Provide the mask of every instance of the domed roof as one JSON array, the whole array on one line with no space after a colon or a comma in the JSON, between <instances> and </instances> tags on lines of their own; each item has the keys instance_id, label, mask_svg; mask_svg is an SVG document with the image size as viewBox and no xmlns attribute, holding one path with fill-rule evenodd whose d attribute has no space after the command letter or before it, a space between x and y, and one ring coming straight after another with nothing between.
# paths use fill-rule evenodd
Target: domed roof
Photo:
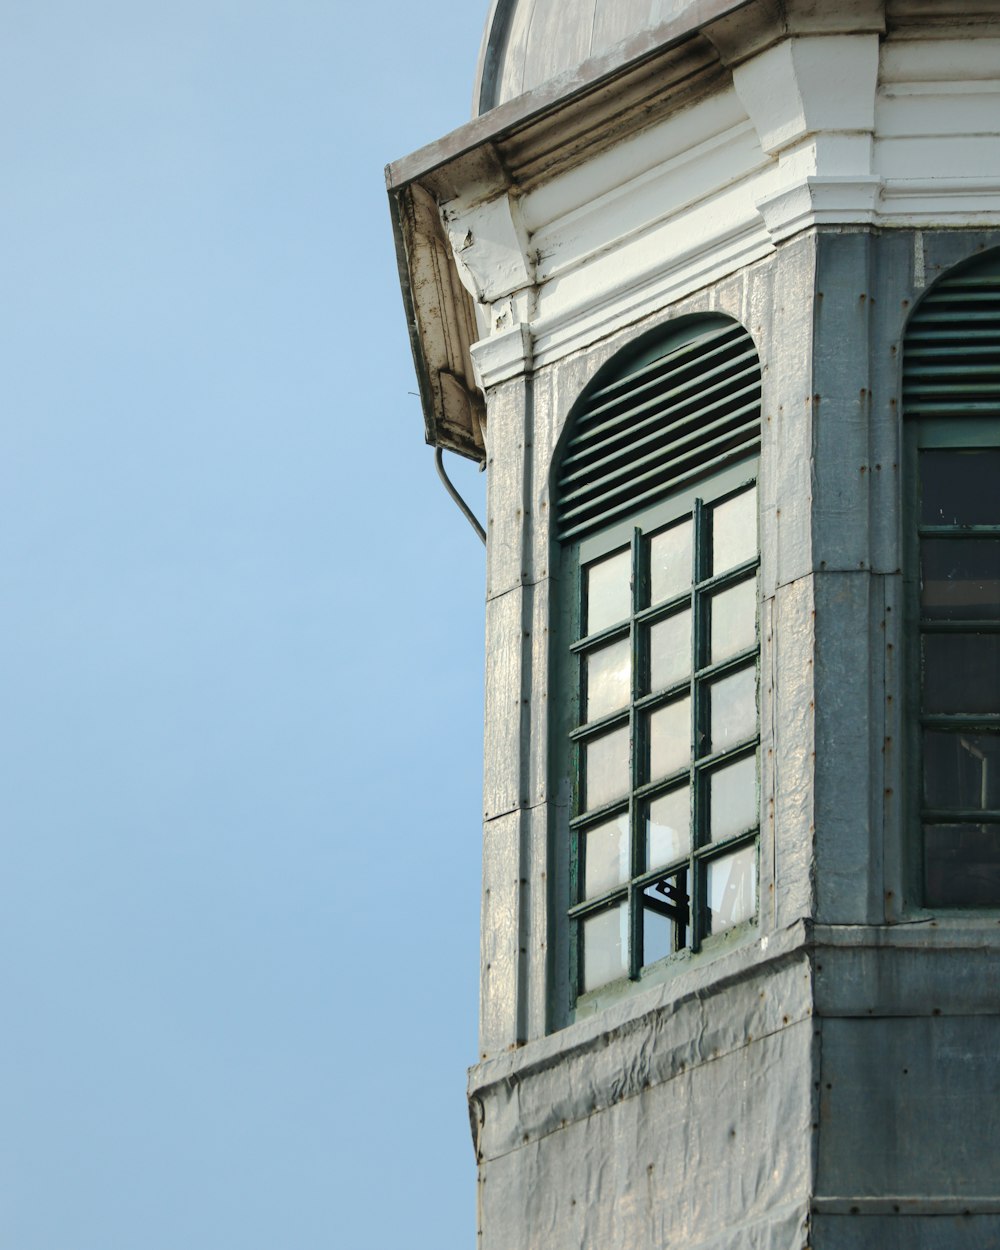
<instances>
[{"instance_id":1,"label":"domed roof","mask_svg":"<svg viewBox=\"0 0 1000 1250\"><path fill-rule=\"evenodd\" d=\"M480 114L565 72L576 70L584 61L608 52L630 37L668 22L686 8L692 0L492 0L480 55L473 111Z\"/></svg>"}]
</instances>

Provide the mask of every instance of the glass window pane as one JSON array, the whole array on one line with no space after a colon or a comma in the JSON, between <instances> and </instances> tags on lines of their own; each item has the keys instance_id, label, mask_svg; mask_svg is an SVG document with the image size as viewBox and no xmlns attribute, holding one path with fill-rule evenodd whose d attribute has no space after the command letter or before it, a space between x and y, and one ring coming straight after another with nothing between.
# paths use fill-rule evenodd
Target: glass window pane
<instances>
[{"instance_id":1,"label":"glass window pane","mask_svg":"<svg viewBox=\"0 0 1000 1250\"><path fill-rule=\"evenodd\" d=\"M757 504L755 487L750 489L715 507L712 513L712 574L719 574L756 556L758 547L757 530Z\"/></svg>"},{"instance_id":2,"label":"glass window pane","mask_svg":"<svg viewBox=\"0 0 1000 1250\"><path fill-rule=\"evenodd\" d=\"M924 802L927 807L977 810L1000 809L1000 735L967 731L949 732L925 730L923 736L923 766Z\"/></svg>"},{"instance_id":3,"label":"glass window pane","mask_svg":"<svg viewBox=\"0 0 1000 1250\"><path fill-rule=\"evenodd\" d=\"M950 634L924 634L922 638L923 666L923 701L925 710L931 712L985 712L1000 710L1000 634Z\"/></svg>"},{"instance_id":4,"label":"glass window pane","mask_svg":"<svg viewBox=\"0 0 1000 1250\"><path fill-rule=\"evenodd\" d=\"M583 863L584 899L594 897L628 880L630 875L630 847L628 814L624 812L610 820L580 832Z\"/></svg>"},{"instance_id":5,"label":"glass window pane","mask_svg":"<svg viewBox=\"0 0 1000 1250\"><path fill-rule=\"evenodd\" d=\"M921 503L921 522L925 524L970 525L1000 523L1000 491L996 488L1000 477L1000 448L960 450L925 450L920 453Z\"/></svg>"},{"instance_id":6,"label":"glass window pane","mask_svg":"<svg viewBox=\"0 0 1000 1250\"><path fill-rule=\"evenodd\" d=\"M594 633L627 619L631 612L631 549L626 549L610 557L588 566L586 570L586 605L584 635Z\"/></svg>"},{"instance_id":7,"label":"glass window pane","mask_svg":"<svg viewBox=\"0 0 1000 1250\"><path fill-rule=\"evenodd\" d=\"M921 612L926 619L996 619L1000 614L1000 539L963 539L958 540L940 539L924 539L921 543Z\"/></svg>"},{"instance_id":8,"label":"glass window pane","mask_svg":"<svg viewBox=\"0 0 1000 1250\"><path fill-rule=\"evenodd\" d=\"M687 931L689 920L689 900L686 887L687 873L683 873L656 883L645 890L642 898L643 966L647 966L687 945Z\"/></svg>"},{"instance_id":9,"label":"glass window pane","mask_svg":"<svg viewBox=\"0 0 1000 1250\"><path fill-rule=\"evenodd\" d=\"M586 675L585 721L591 721L626 707L630 701L631 691L631 640L627 637L610 645L589 653L585 656L584 663Z\"/></svg>"},{"instance_id":10,"label":"glass window pane","mask_svg":"<svg viewBox=\"0 0 1000 1250\"><path fill-rule=\"evenodd\" d=\"M719 933L753 917L756 911L756 847L752 844L709 861L706 866L706 878L708 909L708 932Z\"/></svg>"},{"instance_id":11,"label":"glass window pane","mask_svg":"<svg viewBox=\"0 0 1000 1250\"><path fill-rule=\"evenodd\" d=\"M650 605L666 601L690 588L692 581L692 522L689 518L669 529L650 538L649 555Z\"/></svg>"},{"instance_id":12,"label":"glass window pane","mask_svg":"<svg viewBox=\"0 0 1000 1250\"><path fill-rule=\"evenodd\" d=\"M665 689L690 676L691 668L691 614L689 609L649 626L650 691Z\"/></svg>"},{"instance_id":13,"label":"glass window pane","mask_svg":"<svg viewBox=\"0 0 1000 1250\"><path fill-rule=\"evenodd\" d=\"M586 992L626 975L628 971L628 938L627 934L628 916L627 905L623 903L586 917L582 922L583 930L583 991Z\"/></svg>"},{"instance_id":14,"label":"glass window pane","mask_svg":"<svg viewBox=\"0 0 1000 1250\"><path fill-rule=\"evenodd\" d=\"M924 827L925 869L925 902L931 906L971 906L1000 907L1000 824L952 825L929 825Z\"/></svg>"},{"instance_id":15,"label":"glass window pane","mask_svg":"<svg viewBox=\"0 0 1000 1250\"><path fill-rule=\"evenodd\" d=\"M691 753L690 697L685 697L650 713L647 720L648 736L648 780L654 780L667 776L688 765Z\"/></svg>"},{"instance_id":16,"label":"glass window pane","mask_svg":"<svg viewBox=\"0 0 1000 1250\"><path fill-rule=\"evenodd\" d=\"M717 663L756 645L756 621L757 593L756 580L752 579L738 584L711 597L711 662Z\"/></svg>"},{"instance_id":17,"label":"glass window pane","mask_svg":"<svg viewBox=\"0 0 1000 1250\"><path fill-rule=\"evenodd\" d=\"M650 906L643 906L643 953L642 966L646 967L671 954L676 949L674 934L675 926L672 921Z\"/></svg>"},{"instance_id":18,"label":"glass window pane","mask_svg":"<svg viewBox=\"0 0 1000 1250\"><path fill-rule=\"evenodd\" d=\"M709 778L710 801L710 836L714 841L751 830L757 823L757 769L755 756L751 756L713 772Z\"/></svg>"},{"instance_id":19,"label":"glass window pane","mask_svg":"<svg viewBox=\"0 0 1000 1250\"><path fill-rule=\"evenodd\" d=\"M650 801L646 808L646 868L650 869L673 862L689 851L691 843L690 834L690 789L686 785Z\"/></svg>"},{"instance_id":20,"label":"glass window pane","mask_svg":"<svg viewBox=\"0 0 1000 1250\"><path fill-rule=\"evenodd\" d=\"M630 789L629 756L629 730L627 725L584 744L585 790L583 810L590 810L624 796Z\"/></svg>"},{"instance_id":21,"label":"glass window pane","mask_svg":"<svg viewBox=\"0 0 1000 1250\"><path fill-rule=\"evenodd\" d=\"M756 684L756 668L752 666L716 682L710 687L710 752L716 752L733 747L754 737L757 731Z\"/></svg>"}]
</instances>

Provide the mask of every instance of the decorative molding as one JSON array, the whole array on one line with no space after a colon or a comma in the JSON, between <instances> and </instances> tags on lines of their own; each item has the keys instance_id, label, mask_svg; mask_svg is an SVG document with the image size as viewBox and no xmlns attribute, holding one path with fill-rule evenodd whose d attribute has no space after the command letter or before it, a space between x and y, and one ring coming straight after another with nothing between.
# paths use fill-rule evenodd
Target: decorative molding
<instances>
[{"instance_id":1,"label":"decorative molding","mask_svg":"<svg viewBox=\"0 0 1000 1250\"><path fill-rule=\"evenodd\" d=\"M970 215L988 216L995 222L1000 220L1000 176L990 178L900 179L884 182L880 194L883 219L892 219L899 216L914 217L950 224L957 214L961 216L960 224L970 224Z\"/></svg>"},{"instance_id":2,"label":"decorative molding","mask_svg":"<svg viewBox=\"0 0 1000 1250\"><path fill-rule=\"evenodd\" d=\"M874 223L877 216L878 197L883 185L881 179L873 174L855 176L810 176L798 184L769 193L756 201L756 206L773 241L778 243L803 229L816 225L837 224L853 225Z\"/></svg>"},{"instance_id":3,"label":"decorative molding","mask_svg":"<svg viewBox=\"0 0 1000 1250\"><path fill-rule=\"evenodd\" d=\"M412 348L424 414L426 441L479 461L485 450L481 424L486 410L477 389L469 349L477 334L473 303L458 280L435 202L419 184L414 184L399 196L399 216L395 219L397 254L401 268L409 277L403 288Z\"/></svg>"},{"instance_id":4,"label":"decorative molding","mask_svg":"<svg viewBox=\"0 0 1000 1250\"><path fill-rule=\"evenodd\" d=\"M711 0L685 38L609 71L606 81L553 83L520 101L511 101L388 172L404 290L429 440L472 455L481 455L480 390L584 348L766 256L782 241L816 226L976 227L1000 222L1000 157L992 120L1000 95L994 70L1000 15L985 25L962 20L930 21L927 0L913 0L912 21L893 21L880 49L881 0L848 0L834 11L811 0L755 0L743 5ZM531 326L532 351L518 337ZM477 339L475 364L468 345Z\"/></svg>"},{"instance_id":5,"label":"decorative molding","mask_svg":"<svg viewBox=\"0 0 1000 1250\"><path fill-rule=\"evenodd\" d=\"M595 158L595 193L586 199L577 187L571 201L564 189L556 195L546 192L546 203L540 205L538 191L525 198L524 211L538 255L536 275L540 283L576 269L598 255L625 244L702 203L708 203L726 189L768 168L770 162L761 154L751 122L744 116L736 94L728 91L722 101L690 110L685 119L688 136L697 127L698 140L680 148L676 128L655 127L619 150L614 164L615 182L600 169L606 158Z\"/></svg>"},{"instance_id":6,"label":"decorative molding","mask_svg":"<svg viewBox=\"0 0 1000 1250\"><path fill-rule=\"evenodd\" d=\"M699 239L696 245L651 269L639 281L631 272L612 286L600 286L587 300L574 302L546 316L544 293L540 303L541 315L533 322L534 344L534 368L540 368L573 353L658 310L663 310L685 297L772 253L775 245L754 213L751 219L740 221L737 226L706 241Z\"/></svg>"},{"instance_id":7,"label":"decorative molding","mask_svg":"<svg viewBox=\"0 0 1000 1250\"><path fill-rule=\"evenodd\" d=\"M757 130L764 152L774 155L811 134L822 132L872 132L875 123L874 108L879 59L879 39L876 34L815 36L788 39L733 69L733 84Z\"/></svg>"},{"instance_id":8,"label":"decorative molding","mask_svg":"<svg viewBox=\"0 0 1000 1250\"><path fill-rule=\"evenodd\" d=\"M485 201L469 204L466 198L453 200L441 206L441 216L456 263L461 281L477 302L490 303L534 283L534 269L529 250L529 240L511 195L503 194Z\"/></svg>"},{"instance_id":9,"label":"decorative molding","mask_svg":"<svg viewBox=\"0 0 1000 1250\"><path fill-rule=\"evenodd\" d=\"M491 336L472 345L471 354L478 384L483 391L523 374L532 367L532 334L528 325L520 322L511 329Z\"/></svg>"}]
</instances>

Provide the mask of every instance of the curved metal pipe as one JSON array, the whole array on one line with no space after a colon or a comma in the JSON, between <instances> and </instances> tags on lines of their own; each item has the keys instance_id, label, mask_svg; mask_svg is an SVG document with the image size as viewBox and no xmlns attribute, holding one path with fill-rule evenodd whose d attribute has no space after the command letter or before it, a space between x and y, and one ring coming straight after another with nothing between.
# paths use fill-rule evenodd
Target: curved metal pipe
<instances>
[{"instance_id":1,"label":"curved metal pipe","mask_svg":"<svg viewBox=\"0 0 1000 1250\"><path fill-rule=\"evenodd\" d=\"M449 478L445 470L443 462L443 450L440 446L435 451L435 462L438 474L448 493L467 519L485 546L487 540L485 531L473 512L459 493Z\"/></svg>"}]
</instances>

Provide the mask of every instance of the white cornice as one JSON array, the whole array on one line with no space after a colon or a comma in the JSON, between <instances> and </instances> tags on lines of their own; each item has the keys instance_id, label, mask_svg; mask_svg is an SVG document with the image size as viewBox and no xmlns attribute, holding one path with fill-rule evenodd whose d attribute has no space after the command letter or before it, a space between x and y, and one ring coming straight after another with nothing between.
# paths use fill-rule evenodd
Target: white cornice
<instances>
[{"instance_id":1,"label":"white cornice","mask_svg":"<svg viewBox=\"0 0 1000 1250\"><path fill-rule=\"evenodd\" d=\"M873 224L876 220L878 197L882 187L881 179L874 175L853 176L810 176L796 185L781 188L760 198L756 205L773 240L777 243L804 229L818 225L841 224L848 225Z\"/></svg>"},{"instance_id":2,"label":"white cornice","mask_svg":"<svg viewBox=\"0 0 1000 1250\"><path fill-rule=\"evenodd\" d=\"M472 345L471 354L478 384L484 392L499 384L524 374L532 365L532 332L526 324L519 323L511 329L495 334Z\"/></svg>"},{"instance_id":3,"label":"white cornice","mask_svg":"<svg viewBox=\"0 0 1000 1250\"><path fill-rule=\"evenodd\" d=\"M733 84L757 130L762 148L767 154L777 154L809 135L826 132L843 133L871 133L874 127L874 107L879 58L879 39L876 34L836 35L790 38L733 69Z\"/></svg>"},{"instance_id":4,"label":"white cornice","mask_svg":"<svg viewBox=\"0 0 1000 1250\"><path fill-rule=\"evenodd\" d=\"M835 26L809 24L818 7L810 0L783 0L784 25L766 0L737 5L705 0L714 17L699 31L558 97L551 83L529 109L507 105L388 172L398 247L430 440L478 454L476 385L488 388L582 348L731 274L805 229L842 226L979 226L1000 223L1000 85L995 70L1000 22L980 13L973 24L944 13L945 0L920 0L899 27L899 12L881 43L881 0L853 0L837 8Z\"/></svg>"},{"instance_id":5,"label":"white cornice","mask_svg":"<svg viewBox=\"0 0 1000 1250\"><path fill-rule=\"evenodd\" d=\"M505 193L483 202L474 197L471 205L463 199L452 200L442 206L441 215L462 283L478 303L487 304L534 284L534 265L527 233L521 222L518 206L510 194Z\"/></svg>"},{"instance_id":6,"label":"white cornice","mask_svg":"<svg viewBox=\"0 0 1000 1250\"><path fill-rule=\"evenodd\" d=\"M773 252L774 246L759 217L753 214L725 236L716 236L709 248L698 246L651 269L640 283L630 274L617 284L595 287L590 298L546 314L544 297L540 302L542 312L533 324L535 368L548 365L664 308Z\"/></svg>"}]
</instances>

